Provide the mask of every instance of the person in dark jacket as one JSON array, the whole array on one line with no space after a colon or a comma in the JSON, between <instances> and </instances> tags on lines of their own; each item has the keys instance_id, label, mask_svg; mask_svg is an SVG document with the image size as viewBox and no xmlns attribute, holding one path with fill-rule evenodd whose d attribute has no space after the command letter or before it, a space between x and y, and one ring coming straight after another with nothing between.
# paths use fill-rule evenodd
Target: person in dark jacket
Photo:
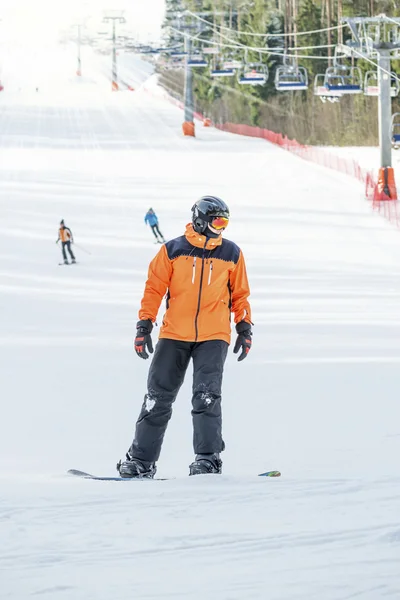
<instances>
[{"instance_id":1,"label":"person in dark jacket","mask_svg":"<svg viewBox=\"0 0 400 600\"><path fill-rule=\"evenodd\" d=\"M62 247L62 252L64 264L69 264L66 252L67 249L72 263L75 263L76 261L74 254L71 248L71 244L74 242L72 232L69 228L65 226L64 220L61 220L58 234L58 238L56 242L57 244L61 239Z\"/></svg>"},{"instance_id":2,"label":"person in dark jacket","mask_svg":"<svg viewBox=\"0 0 400 600\"><path fill-rule=\"evenodd\" d=\"M231 338L231 313L234 314L237 337L233 353L241 352L238 361L245 359L252 346L251 312L248 298L250 293L243 254L235 243L222 238L222 233L229 223L229 210L225 202L215 196L205 196L192 207L192 223L187 226L185 234L166 243L151 262L140 311L134 347L138 356L146 360L153 351L151 333L163 298L166 297L166 311L163 317L159 339L148 375L148 388L136 426L135 436L124 461L118 463L117 468L122 478L154 477L167 425L172 413L172 405L183 382L189 361L194 360L192 409L195 459L190 466L190 475L222 472L220 455L225 446L222 436L221 391L224 365Z\"/></svg>"},{"instance_id":3,"label":"person in dark jacket","mask_svg":"<svg viewBox=\"0 0 400 600\"><path fill-rule=\"evenodd\" d=\"M146 214L144 220L146 224L149 224L158 243L165 243L165 240L159 228L159 222L157 217L155 213L151 207Z\"/></svg>"}]
</instances>

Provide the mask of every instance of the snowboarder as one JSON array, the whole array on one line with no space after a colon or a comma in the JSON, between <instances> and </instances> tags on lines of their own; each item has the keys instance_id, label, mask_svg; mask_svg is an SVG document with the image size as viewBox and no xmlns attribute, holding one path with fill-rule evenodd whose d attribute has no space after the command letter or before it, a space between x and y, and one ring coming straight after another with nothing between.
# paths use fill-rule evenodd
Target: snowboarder
<instances>
[{"instance_id":1,"label":"snowboarder","mask_svg":"<svg viewBox=\"0 0 400 600\"><path fill-rule=\"evenodd\" d=\"M135 437L124 461L119 461L117 468L122 478L154 477L166 428L172 413L172 405L183 382L189 362L193 360L193 384L192 411L194 435L193 440L195 459L189 468L191 475L222 472L220 453L225 446L222 436L221 393L223 370L231 335L231 311L235 317L237 337L233 352L241 352L238 361L245 359L252 346L251 312L248 297L250 293L244 260L240 247L221 237L229 222L229 210L225 202L215 196L205 196L195 203L192 209L192 223L187 225L185 235L165 243L151 263L140 310L134 349L140 358L147 359L153 351L151 334L162 299L166 294L166 308L158 342L148 375L148 388L136 426Z\"/></svg>"},{"instance_id":2,"label":"snowboarder","mask_svg":"<svg viewBox=\"0 0 400 600\"><path fill-rule=\"evenodd\" d=\"M162 234L159 229L159 224L158 219L153 209L151 207L146 214L145 217L144 222L145 220L146 225L149 224L151 228L156 239L156 243L165 243L165 240Z\"/></svg>"},{"instance_id":3,"label":"snowboarder","mask_svg":"<svg viewBox=\"0 0 400 600\"><path fill-rule=\"evenodd\" d=\"M76 263L76 260L71 248L71 246L74 242L72 233L70 229L65 226L64 220L61 220L60 225L59 231L58 238L56 242L57 244L61 239L62 245L62 252L64 264L69 264L66 252L66 248L71 258L71 263Z\"/></svg>"}]
</instances>

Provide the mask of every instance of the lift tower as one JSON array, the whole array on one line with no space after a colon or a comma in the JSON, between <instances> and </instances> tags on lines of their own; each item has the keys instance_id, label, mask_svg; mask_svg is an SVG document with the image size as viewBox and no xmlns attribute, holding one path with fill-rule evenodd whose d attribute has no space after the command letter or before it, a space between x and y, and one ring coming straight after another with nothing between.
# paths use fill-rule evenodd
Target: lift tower
<instances>
[{"instance_id":1,"label":"lift tower","mask_svg":"<svg viewBox=\"0 0 400 600\"><path fill-rule=\"evenodd\" d=\"M392 154L391 123L392 115L391 92L391 60L400 57L400 18L391 18L383 14L378 16L369 18L360 17L348 18L343 18L342 23L347 24L351 30L353 39L345 44L338 47L344 54L350 55L376 63L378 70L379 100L379 128L380 164L378 186L378 200L397 200L397 193L392 165Z\"/></svg>"},{"instance_id":2,"label":"lift tower","mask_svg":"<svg viewBox=\"0 0 400 600\"><path fill-rule=\"evenodd\" d=\"M116 38L116 23L124 24L126 21L123 15L124 11L122 10L109 10L104 12L103 21L104 23L112 22L112 91L117 91L119 90L117 74L117 65Z\"/></svg>"}]
</instances>

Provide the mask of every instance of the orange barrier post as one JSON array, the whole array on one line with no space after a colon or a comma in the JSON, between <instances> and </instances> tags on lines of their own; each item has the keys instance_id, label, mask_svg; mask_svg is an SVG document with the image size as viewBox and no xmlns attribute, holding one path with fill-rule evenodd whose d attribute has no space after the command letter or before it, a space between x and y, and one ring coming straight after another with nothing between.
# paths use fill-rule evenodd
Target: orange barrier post
<instances>
[{"instance_id":1,"label":"orange barrier post","mask_svg":"<svg viewBox=\"0 0 400 600\"><path fill-rule=\"evenodd\" d=\"M211 127L212 123L210 118L204 118L203 122L203 126L206 127Z\"/></svg>"},{"instance_id":2,"label":"orange barrier post","mask_svg":"<svg viewBox=\"0 0 400 600\"><path fill-rule=\"evenodd\" d=\"M112 91L118 91L119 89L118 83L116 81L112 81Z\"/></svg>"},{"instance_id":3,"label":"orange barrier post","mask_svg":"<svg viewBox=\"0 0 400 600\"><path fill-rule=\"evenodd\" d=\"M391 167L383 167L379 169L378 183L375 189L374 201L387 200L397 200L397 190L395 182L394 169Z\"/></svg>"},{"instance_id":4,"label":"orange barrier post","mask_svg":"<svg viewBox=\"0 0 400 600\"><path fill-rule=\"evenodd\" d=\"M182 126L182 128L184 136L188 136L195 137L195 126L194 122L189 121L185 121Z\"/></svg>"}]
</instances>

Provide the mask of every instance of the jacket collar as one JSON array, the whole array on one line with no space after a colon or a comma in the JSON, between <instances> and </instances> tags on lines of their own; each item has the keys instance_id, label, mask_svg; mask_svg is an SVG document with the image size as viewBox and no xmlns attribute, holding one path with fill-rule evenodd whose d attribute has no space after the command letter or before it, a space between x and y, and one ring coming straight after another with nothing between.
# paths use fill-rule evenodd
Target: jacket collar
<instances>
[{"instance_id":1,"label":"jacket collar","mask_svg":"<svg viewBox=\"0 0 400 600\"><path fill-rule=\"evenodd\" d=\"M222 244L222 235L216 238L208 238L206 243L206 236L202 234L195 232L191 223L186 226L185 236L189 243L194 246L200 248L204 248L208 250L212 250Z\"/></svg>"}]
</instances>

